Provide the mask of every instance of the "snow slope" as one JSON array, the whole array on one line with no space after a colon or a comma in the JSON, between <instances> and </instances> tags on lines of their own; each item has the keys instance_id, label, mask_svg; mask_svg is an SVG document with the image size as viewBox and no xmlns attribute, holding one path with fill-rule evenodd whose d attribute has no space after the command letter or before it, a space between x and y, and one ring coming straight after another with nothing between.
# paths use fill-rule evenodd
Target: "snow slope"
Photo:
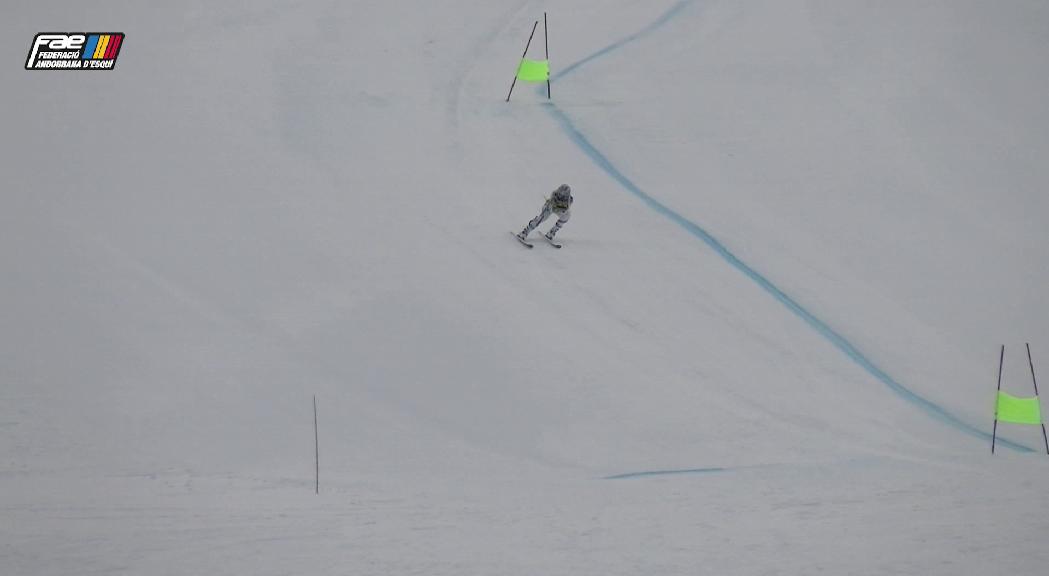
<instances>
[{"instance_id":1,"label":"snow slope","mask_svg":"<svg viewBox=\"0 0 1049 576\"><path fill-rule=\"evenodd\" d=\"M999 345L1007 344L1003 387L1020 396L1032 392L1024 343L1030 341L1036 369L1049 357L1046 238L1049 131L1044 63L1049 50L1049 9L1037 2L678 1L332 2L266 0L252 3L19 3L0 22L3 69L0 242L0 572L7 574L536 574L738 573L745 574L1040 574L1049 569L1046 466L1040 430L1002 424L998 455L988 453ZM27 72L18 64L37 31L125 31L119 63L112 72ZM509 238L560 182L571 183L577 200L560 249L523 250ZM542 87L521 85L503 102L525 39L542 12L549 11L553 101ZM321 495L314 495L313 396L320 406Z\"/></svg>"}]
</instances>

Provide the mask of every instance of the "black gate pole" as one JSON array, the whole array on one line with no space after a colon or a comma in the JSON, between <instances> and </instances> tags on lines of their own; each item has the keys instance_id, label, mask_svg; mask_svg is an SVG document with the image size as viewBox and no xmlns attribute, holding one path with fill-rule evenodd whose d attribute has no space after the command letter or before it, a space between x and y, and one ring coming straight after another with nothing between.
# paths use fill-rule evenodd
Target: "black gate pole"
<instances>
[{"instance_id":1,"label":"black gate pole","mask_svg":"<svg viewBox=\"0 0 1049 576\"><path fill-rule=\"evenodd\" d=\"M1039 395L1038 391L1033 364L1031 357L1030 348L1029 343L1026 343L1027 350L1034 388L1037 399ZM1047 453L1049 456L1049 437L1047 437L1044 422L1042 424L1043 435L1043 439L1045 442Z\"/></svg>"},{"instance_id":2,"label":"black gate pole","mask_svg":"<svg viewBox=\"0 0 1049 576\"><path fill-rule=\"evenodd\" d=\"M992 436L992 454L994 454L996 435L997 421L998 397L996 393L995 404L995 415L994 426ZM1000 392L1001 384L1002 369L1004 357L1004 344L1001 348L997 390Z\"/></svg>"},{"instance_id":3,"label":"black gate pole","mask_svg":"<svg viewBox=\"0 0 1049 576\"><path fill-rule=\"evenodd\" d=\"M538 20L536 20L534 24L532 32L529 37L526 47L522 55L522 61L527 54L528 49L531 41L533 37L538 24ZM516 83L517 77L517 72L515 72L515 75L507 97L505 102L509 102L512 92Z\"/></svg>"},{"instance_id":4,"label":"black gate pole","mask_svg":"<svg viewBox=\"0 0 1049 576\"><path fill-rule=\"evenodd\" d=\"M545 53L547 64L548 77L547 79L548 95L548 99L552 98L551 97L551 91L549 73L549 58L548 37L547 18L547 14L548 13L544 12L544 33L545 49Z\"/></svg>"},{"instance_id":5,"label":"black gate pole","mask_svg":"<svg viewBox=\"0 0 1049 576\"><path fill-rule=\"evenodd\" d=\"M316 483L315 488L316 492L319 496L319 438L317 414L317 409L316 394L313 398L315 433L315 459L316 469L315 467L316 475Z\"/></svg>"}]
</instances>

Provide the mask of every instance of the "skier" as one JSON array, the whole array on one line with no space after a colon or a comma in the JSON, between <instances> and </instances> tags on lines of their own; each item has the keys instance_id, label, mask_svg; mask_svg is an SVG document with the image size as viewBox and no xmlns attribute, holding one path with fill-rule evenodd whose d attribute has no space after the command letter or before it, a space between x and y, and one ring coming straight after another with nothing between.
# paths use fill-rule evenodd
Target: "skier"
<instances>
[{"instance_id":1,"label":"skier","mask_svg":"<svg viewBox=\"0 0 1049 576\"><path fill-rule=\"evenodd\" d=\"M526 241L527 236L553 213L557 215L558 219L545 235L546 239L552 243L555 235L570 218L570 210L573 200L570 187L566 184L561 184L544 203L540 213L528 223L525 228L516 235L522 242Z\"/></svg>"}]
</instances>

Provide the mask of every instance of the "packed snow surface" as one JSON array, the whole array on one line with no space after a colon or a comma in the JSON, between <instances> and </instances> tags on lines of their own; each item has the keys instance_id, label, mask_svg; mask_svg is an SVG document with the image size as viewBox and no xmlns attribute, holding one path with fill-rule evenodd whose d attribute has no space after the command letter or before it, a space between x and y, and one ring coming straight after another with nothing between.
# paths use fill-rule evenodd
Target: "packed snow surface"
<instances>
[{"instance_id":1,"label":"packed snow surface","mask_svg":"<svg viewBox=\"0 0 1049 576\"><path fill-rule=\"evenodd\" d=\"M1031 367L1049 374L1049 106L1049 4L1027 0L759 0L386 1L98 2L14 2L0 18L0 200L0 573L7 575L681 574L1036 575L1049 573L1049 461L1040 427L998 424L995 456L990 451L1000 347L1005 344L1002 390L1033 396ZM36 32L125 32L117 64L111 71L26 71L22 64ZM573 217L558 236L565 249L524 249L511 239L561 182L573 188ZM529 58L551 56L551 100L544 85L519 83L504 101L535 21ZM315 494L314 396L317 400L320 494Z\"/></svg>"}]
</instances>

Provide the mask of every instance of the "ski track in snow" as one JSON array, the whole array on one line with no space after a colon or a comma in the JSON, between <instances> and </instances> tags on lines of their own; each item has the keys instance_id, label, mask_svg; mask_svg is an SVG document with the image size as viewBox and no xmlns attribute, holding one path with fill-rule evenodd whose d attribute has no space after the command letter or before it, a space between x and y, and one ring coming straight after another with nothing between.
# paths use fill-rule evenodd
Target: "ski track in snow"
<instances>
[{"instance_id":1,"label":"ski track in snow","mask_svg":"<svg viewBox=\"0 0 1049 576\"><path fill-rule=\"evenodd\" d=\"M547 102L544 107L568 138L605 173L654 211L666 217L712 249L730 265L740 271L806 323L848 358L902 399L918 408L931 417L969 435L990 442L991 435L950 412L940 405L904 386L871 360L846 338L821 319L797 302L766 277L741 260L701 226L661 202L643 190L629 178L581 132L571 117L552 102ZM552 80L564 78L589 63L602 58L658 30L681 15L696 0L682 0L645 27L567 66L560 72L552 76ZM728 471L724 468L697 468L695 469L637 472L609 476L604 479L617 479L661 475L716 472ZM1035 450L1022 444L999 437L997 442L1016 451L1029 453Z\"/></svg>"}]
</instances>

